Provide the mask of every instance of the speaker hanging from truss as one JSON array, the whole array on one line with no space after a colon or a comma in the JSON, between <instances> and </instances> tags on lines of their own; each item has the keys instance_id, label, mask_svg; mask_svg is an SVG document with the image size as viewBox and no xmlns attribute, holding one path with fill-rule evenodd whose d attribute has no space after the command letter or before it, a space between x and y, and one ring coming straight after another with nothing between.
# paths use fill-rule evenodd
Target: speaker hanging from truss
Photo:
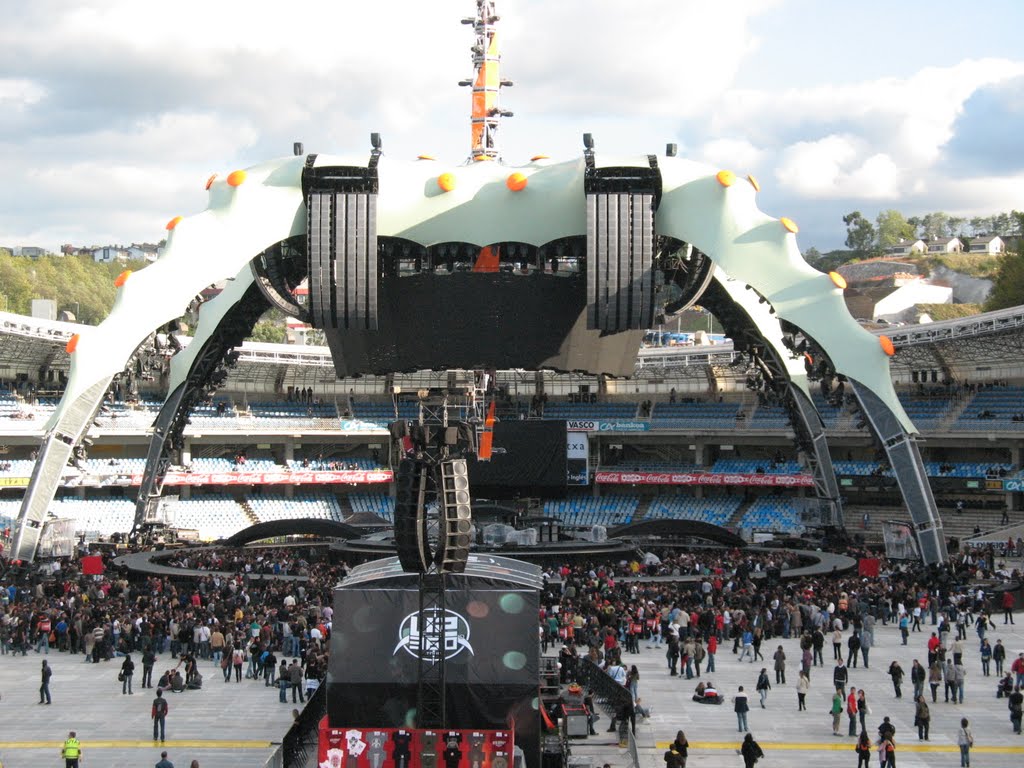
<instances>
[{"instance_id":1,"label":"speaker hanging from truss","mask_svg":"<svg viewBox=\"0 0 1024 768\"><path fill-rule=\"evenodd\" d=\"M442 572L460 572L464 571L468 558L471 540L472 520L471 502L467 464L464 458L445 460L441 462L441 513L443 517L443 528L435 561Z\"/></svg>"}]
</instances>

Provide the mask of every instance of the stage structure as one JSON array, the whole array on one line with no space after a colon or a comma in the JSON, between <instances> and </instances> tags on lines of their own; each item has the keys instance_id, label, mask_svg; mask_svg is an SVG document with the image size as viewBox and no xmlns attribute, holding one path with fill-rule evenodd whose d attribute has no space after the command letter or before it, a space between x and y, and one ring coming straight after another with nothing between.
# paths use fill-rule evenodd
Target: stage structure
<instances>
[{"instance_id":1,"label":"stage structure","mask_svg":"<svg viewBox=\"0 0 1024 768\"><path fill-rule=\"evenodd\" d=\"M321 729L321 752L345 747L332 741L343 732L380 730L386 742L400 744L407 737L423 747L407 765L418 766L419 754L436 746L439 734L463 734L460 748L468 759L472 732L482 733L486 739L502 739L502 755L509 756L512 739L522 749L530 766L539 765L540 717L536 705L539 685L539 644L535 633L542 583L540 567L497 556L471 555L460 573L450 574L442 602L423 610L419 574L407 572L398 558L380 559L355 568L334 593L335 623L332 632L332 650L327 682L328 715ZM435 666L442 661L442 713L423 710L422 677L424 664ZM394 742L395 730L403 731L398 741Z\"/></svg>"},{"instance_id":2,"label":"stage structure","mask_svg":"<svg viewBox=\"0 0 1024 768\"><path fill-rule=\"evenodd\" d=\"M497 141L502 77L494 1L478 0L473 51L472 139L470 160L455 166L423 155L411 162L385 156L380 136L372 133L369 152L342 155L308 154L296 143L294 155L209 178L209 207L195 216L171 218L162 258L142 271L119 275L116 305L103 323L70 339L71 374L64 396L50 420L19 515L13 556L31 561L62 468L81 445L107 389L156 330L176 320L204 287L227 279L226 291L203 307L193 341L172 358L168 399L157 418L137 511L135 534L140 533L168 462L176 457L191 406L218 386L238 344L268 305L323 328L339 376L430 368L481 370L507 368L575 370L618 376L632 375L642 333L654 324L700 301L718 314L733 311L752 350L751 363L790 404L794 426L811 460L818 495L839 522L838 495L823 430L809 394L808 379L849 385L878 441L889 453L926 563L947 559L941 521L921 468L916 429L899 403L888 372L893 342L862 330L843 304L844 278L815 270L802 259L796 240L797 224L758 210L756 178L686 160L669 144L664 154L604 155L590 134L584 134L582 156L560 162L539 154L518 167L502 163ZM310 303L302 307L293 290L307 278Z\"/></svg>"}]
</instances>

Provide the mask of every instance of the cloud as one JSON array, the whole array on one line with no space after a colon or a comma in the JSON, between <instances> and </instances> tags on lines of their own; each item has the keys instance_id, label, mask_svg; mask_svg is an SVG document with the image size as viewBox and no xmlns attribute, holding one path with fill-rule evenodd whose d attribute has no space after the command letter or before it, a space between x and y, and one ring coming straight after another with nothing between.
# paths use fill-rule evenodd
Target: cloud
<instances>
[{"instance_id":1,"label":"cloud","mask_svg":"<svg viewBox=\"0 0 1024 768\"><path fill-rule=\"evenodd\" d=\"M1024 158L1020 151L1020 138L1024 133L1024 77L1018 77L980 88L967 99L953 127L953 137L943 149L941 167L948 172L962 174L1006 174L1024 169Z\"/></svg>"}]
</instances>

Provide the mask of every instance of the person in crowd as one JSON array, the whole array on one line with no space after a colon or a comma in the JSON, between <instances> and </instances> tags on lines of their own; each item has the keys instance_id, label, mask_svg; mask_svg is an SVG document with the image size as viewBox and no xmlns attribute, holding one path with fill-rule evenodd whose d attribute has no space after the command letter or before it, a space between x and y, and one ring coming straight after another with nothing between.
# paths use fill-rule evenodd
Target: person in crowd
<instances>
[{"instance_id":1,"label":"person in crowd","mask_svg":"<svg viewBox=\"0 0 1024 768\"><path fill-rule=\"evenodd\" d=\"M928 705L923 695L919 695L916 700L914 724L918 729L918 736L919 740L929 740L930 712Z\"/></svg>"},{"instance_id":2,"label":"person in crowd","mask_svg":"<svg viewBox=\"0 0 1024 768\"><path fill-rule=\"evenodd\" d=\"M163 696L163 691L158 688L154 699L151 706L151 718L153 722L153 741L165 741L165 730L166 718L169 711L169 707L167 701Z\"/></svg>"},{"instance_id":3,"label":"person in crowd","mask_svg":"<svg viewBox=\"0 0 1024 768\"><path fill-rule=\"evenodd\" d=\"M851 738L857 736L858 708L857 689L853 686L851 686L846 702L846 711L849 723L848 734Z\"/></svg>"},{"instance_id":4,"label":"person in crowd","mask_svg":"<svg viewBox=\"0 0 1024 768\"><path fill-rule=\"evenodd\" d=\"M862 730L860 734L855 748L858 758L857 768L870 768L870 759L872 747L871 741L866 731Z\"/></svg>"},{"instance_id":5,"label":"person in crowd","mask_svg":"<svg viewBox=\"0 0 1024 768\"><path fill-rule=\"evenodd\" d=\"M766 668L762 668L757 679L755 689L758 693L760 698L760 705L762 709L766 708L766 703L768 692L771 688L771 684L767 672Z\"/></svg>"},{"instance_id":6,"label":"person in crowd","mask_svg":"<svg viewBox=\"0 0 1024 768\"><path fill-rule=\"evenodd\" d=\"M895 659L889 667L888 673L891 678L894 690L895 696L898 699L902 698L902 693L901 688L904 676L904 673L902 667Z\"/></svg>"},{"instance_id":7,"label":"person in crowd","mask_svg":"<svg viewBox=\"0 0 1024 768\"><path fill-rule=\"evenodd\" d=\"M806 711L806 696L809 690L810 684L810 680L805 671L801 670L796 687L798 699L798 711Z\"/></svg>"},{"instance_id":8,"label":"person in crowd","mask_svg":"<svg viewBox=\"0 0 1024 768\"><path fill-rule=\"evenodd\" d=\"M752 735L748 732L745 736L739 752L741 753L744 763L745 768L753 768L758 760L764 757L764 753L759 745L754 739Z\"/></svg>"},{"instance_id":9,"label":"person in crowd","mask_svg":"<svg viewBox=\"0 0 1024 768\"><path fill-rule=\"evenodd\" d=\"M1024 693L1022 693L1020 686L1014 686L1013 692L1008 697L1008 703L1009 715L1013 729L1014 734L1021 734L1022 730L1022 708L1024 708Z\"/></svg>"},{"instance_id":10,"label":"person in crowd","mask_svg":"<svg viewBox=\"0 0 1024 768\"><path fill-rule=\"evenodd\" d=\"M39 690L40 698L39 704L43 704L50 705L52 700L49 685L52 675L52 671L47 662L43 659L41 667L41 685Z\"/></svg>"},{"instance_id":11,"label":"person in crowd","mask_svg":"<svg viewBox=\"0 0 1024 768\"><path fill-rule=\"evenodd\" d=\"M124 658L118 677L122 682L122 694L132 694L132 680L134 673L135 665L129 653Z\"/></svg>"},{"instance_id":12,"label":"person in crowd","mask_svg":"<svg viewBox=\"0 0 1024 768\"><path fill-rule=\"evenodd\" d=\"M834 692L830 711L832 719L833 736L841 736L840 727L844 704L842 691L837 688Z\"/></svg>"},{"instance_id":13,"label":"person in crowd","mask_svg":"<svg viewBox=\"0 0 1024 768\"><path fill-rule=\"evenodd\" d=\"M960 722L960 727L958 732L957 741L960 751L960 762L961 768L970 768L970 750L974 744L973 735L967 718L962 718Z\"/></svg>"},{"instance_id":14,"label":"person in crowd","mask_svg":"<svg viewBox=\"0 0 1024 768\"><path fill-rule=\"evenodd\" d=\"M734 697L734 711L737 717L738 727L738 732L749 732L747 720L749 709L748 701L743 686L739 686L737 694Z\"/></svg>"}]
</instances>

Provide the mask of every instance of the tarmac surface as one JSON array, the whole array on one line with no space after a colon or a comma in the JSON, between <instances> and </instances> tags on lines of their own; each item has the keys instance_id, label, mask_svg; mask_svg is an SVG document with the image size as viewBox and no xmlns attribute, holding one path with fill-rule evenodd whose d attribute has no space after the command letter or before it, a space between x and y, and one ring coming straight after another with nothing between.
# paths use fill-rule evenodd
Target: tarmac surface
<instances>
[{"instance_id":1,"label":"tarmac surface","mask_svg":"<svg viewBox=\"0 0 1024 768\"><path fill-rule=\"evenodd\" d=\"M163 749L177 768L187 768L192 760L198 760L201 768L261 768L292 722L293 704L279 704L278 689L265 687L263 680L224 683L219 667L211 661L198 662L204 681L203 690L164 694L169 703L164 744L152 741L151 706L156 689L141 689L141 659L135 654L134 695L123 695L117 677L121 664L121 658L95 664L83 662L83 656L57 652L51 648L49 654L0 655L0 760L5 768L41 768L64 765L59 750L69 731L74 730L82 743L82 767L111 768L147 768L156 764ZM41 662L45 658L53 670L50 686L52 705L38 705ZM154 668L154 683L161 673L178 662L161 653Z\"/></svg>"},{"instance_id":2,"label":"tarmac surface","mask_svg":"<svg viewBox=\"0 0 1024 768\"><path fill-rule=\"evenodd\" d=\"M729 641L718 648L715 674L701 676L727 697L725 705L712 706L691 702L699 678L669 677L664 647L640 643L640 654L623 654L627 668L635 663L640 673L639 698L651 711L650 719L637 718L636 738L640 768L662 768L664 752L680 728L690 743L688 768L696 766L742 768L743 762L737 751L744 735L738 731L732 698L743 684L750 708L748 719L749 730L766 754L758 768L804 764L823 768L856 767L855 738L846 736L849 721L843 712L839 738L831 733L832 671L835 664L829 635L823 651L825 666L812 667L806 711L798 712L795 687L801 654L797 639L767 639L761 647L765 660L739 662ZM896 625L875 624L875 646L869 652L869 665L849 669L849 685L865 690L870 713L865 721L873 742L884 715L896 726L897 766L960 766L957 734L962 716L969 719L975 740L971 761L974 768L1018 768L1024 764L1024 736L1013 734L1006 699L996 699L995 664L990 677L983 677L978 650L980 642L974 630L969 629L963 655L967 676L963 705L944 702L943 685L938 689L938 703L932 704L928 683L924 687L931 714L930 741L918 741L909 671L914 658L927 664L927 641L933 628L928 618L921 632L912 632L907 646L903 646ZM604 712L595 727L599 735L571 741L570 765L623 768L631 765L627 751L618 746L617 734L607 732L609 717ZM1024 648L1024 613L1015 616L1016 625L1004 627L1001 613L993 617L997 627L986 635L993 646L999 638L1007 649L1006 669ZM781 643L786 655L786 685L776 685L772 656ZM764 710L760 708L755 683L761 668L766 668L772 684ZM901 699L896 699L887 668L897 659L905 672ZM879 764L873 753L871 766Z\"/></svg>"}]
</instances>

